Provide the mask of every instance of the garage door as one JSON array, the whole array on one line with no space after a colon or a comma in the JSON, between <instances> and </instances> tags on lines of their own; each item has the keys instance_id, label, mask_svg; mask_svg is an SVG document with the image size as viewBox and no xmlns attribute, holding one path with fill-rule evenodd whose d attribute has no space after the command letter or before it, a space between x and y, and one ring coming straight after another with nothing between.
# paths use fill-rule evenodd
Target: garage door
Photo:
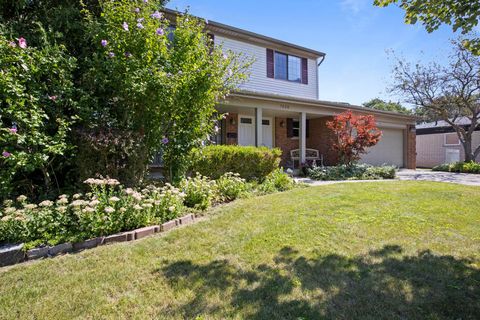
<instances>
[{"instance_id":1,"label":"garage door","mask_svg":"<svg viewBox=\"0 0 480 320\"><path fill-rule=\"evenodd\" d=\"M375 165L380 165L385 164L394 165L399 167L403 167L404 143L404 134L403 130L399 129L381 129L383 134L381 139L379 143L375 146L369 149L367 154L363 155L361 162L370 164Z\"/></svg>"}]
</instances>

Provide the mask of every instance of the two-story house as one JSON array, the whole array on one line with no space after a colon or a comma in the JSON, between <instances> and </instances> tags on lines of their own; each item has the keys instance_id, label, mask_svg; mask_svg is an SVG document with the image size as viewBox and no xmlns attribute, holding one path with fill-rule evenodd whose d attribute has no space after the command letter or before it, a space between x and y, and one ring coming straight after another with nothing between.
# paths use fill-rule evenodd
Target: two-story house
<instances>
[{"instance_id":1,"label":"two-story house","mask_svg":"<svg viewBox=\"0 0 480 320\"><path fill-rule=\"evenodd\" d=\"M224 50L231 50L253 58L249 80L239 87L238 91L230 95L227 102L218 105L219 112L229 114L221 124L221 130L216 139L217 143L277 147L283 151L283 165L291 165L291 150L298 149L300 163L305 162L307 148L318 150L327 166L335 163L335 156L331 150L331 133L325 124L335 115L348 110L361 114L373 114L383 134L381 141L363 157L362 162L376 165L391 164L401 167L415 168L415 122L413 117L391 112L379 111L348 104L320 100L319 81L319 67L325 57L325 53L212 21L207 22L207 31L214 39L215 45L222 45Z\"/></svg>"}]
</instances>

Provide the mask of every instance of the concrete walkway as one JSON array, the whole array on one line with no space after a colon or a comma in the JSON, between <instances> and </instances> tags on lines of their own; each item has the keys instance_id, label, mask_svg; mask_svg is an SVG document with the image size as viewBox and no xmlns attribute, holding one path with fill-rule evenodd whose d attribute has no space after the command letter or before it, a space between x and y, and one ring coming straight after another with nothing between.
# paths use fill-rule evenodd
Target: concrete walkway
<instances>
[{"instance_id":1,"label":"concrete walkway","mask_svg":"<svg viewBox=\"0 0 480 320\"><path fill-rule=\"evenodd\" d=\"M480 186L480 174L475 174L454 173L446 172L435 172L430 170L420 169L415 170L401 169L397 173L397 180L410 181L428 181L452 183L475 186ZM318 181L307 178L295 178L295 181L309 185L314 186L327 185L339 183L350 183L373 182L387 182L393 180L353 180L331 181Z\"/></svg>"}]
</instances>

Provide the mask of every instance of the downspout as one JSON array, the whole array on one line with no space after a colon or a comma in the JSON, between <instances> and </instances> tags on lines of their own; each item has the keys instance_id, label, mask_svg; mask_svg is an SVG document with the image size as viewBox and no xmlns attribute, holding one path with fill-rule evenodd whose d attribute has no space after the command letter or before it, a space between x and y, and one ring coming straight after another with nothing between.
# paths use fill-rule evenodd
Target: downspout
<instances>
[{"instance_id":1,"label":"downspout","mask_svg":"<svg viewBox=\"0 0 480 320\"><path fill-rule=\"evenodd\" d=\"M320 65L324 62L325 58L325 55L323 55L317 63L317 70L316 75L317 81L317 91L316 89L317 95L317 100L320 100L319 93L320 89L319 91L319 69Z\"/></svg>"}]
</instances>

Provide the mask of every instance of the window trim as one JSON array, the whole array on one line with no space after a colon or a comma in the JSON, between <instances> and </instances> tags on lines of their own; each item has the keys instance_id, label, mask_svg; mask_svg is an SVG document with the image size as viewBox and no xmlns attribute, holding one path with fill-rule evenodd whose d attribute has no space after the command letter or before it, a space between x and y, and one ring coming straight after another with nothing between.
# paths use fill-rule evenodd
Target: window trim
<instances>
[{"instance_id":1,"label":"window trim","mask_svg":"<svg viewBox=\"0 0 480 320\"><path fill-rule=\"evenodd\" d=\"M292 83L297 83L302 84L302 76L303 78L302 71L302 58L298 56L294 55L293 55L279 51L273 50L273 62L274 70L273 79L282 81L286 81ZM290 80L289 77L289 57L294 57L300 60L300 69L299 76L300 76L298 80ZM286 56L286 79L277 78L276 55L277 53Z\"/></svg>"}]
</instances>

